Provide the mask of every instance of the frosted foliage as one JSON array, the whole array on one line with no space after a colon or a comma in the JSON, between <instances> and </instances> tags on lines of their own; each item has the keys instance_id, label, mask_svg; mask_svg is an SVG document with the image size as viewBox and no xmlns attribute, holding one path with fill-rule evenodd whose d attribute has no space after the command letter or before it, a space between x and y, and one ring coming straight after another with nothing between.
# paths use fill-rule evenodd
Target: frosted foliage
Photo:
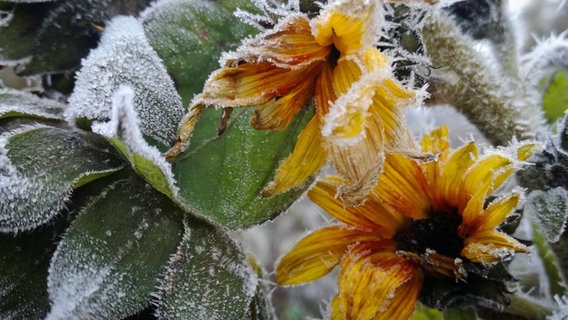
<instances>
[{"instance_id":1,"label":"frosted foliage","mask_svg":"<svg viewBox=\"0 0 568 320\"><path fill-rule=\"evenodd\" d=\"M528 198L525 206L525 210L535 217L537 218L543 234L549 243L554 243L558 242L560 238L565 231L566 225L568 218L568 193L563 187L559 187L546 191L536 190L531 193Z\"/></svg>"},{"instance_id":2,"label":"frosted foliage","mask_svg":"<svg viewBox=\"0 0 568 320\"><path fill-rule=\"evenodd\" d=\"M63 114L65 106L62 104L50 99L43 99L31 94L9 89L0 89L0 118L8 116L11 114L20 114L36 116L41 118L54 119L63 119Z\"/></svg>"},{"instance_id":3,"label":"frosted foliage","mask_svg":"<svg viewBox=\"0 0 568 320\"><path fill-rule=\"evenodd\" d=\"M159 318L168 319L205 319L209 320L242 319L247 312L257 289L258 279L247 264L245 256L236 243L225 234L210 226L197 221L191 221L186 226L186 232L183 240L176 253L171 259L164 278L157 294L157 314Z\"/></svg>"},{"instance_id":4,"label":"frosted foliage","mask_svg":"<svg viewBox=\"0 0 568 320\"><path fill-rule=\"evenodd\" d=\"M555 296L554 299L558 307L559 308L546 318L548 320L564 320L568 319L568 296Z\"/></svg>"},{"instance_id":5,"label":"frosted foliage","mask_svg":"<svg viewBox=\"0 0 568 320\"><path fill-rule=\"evenodd\" d=\"M97 133L109 138L119 138L125 143L130 152L138 154L150 161L163 173L173 194L177 195L177 190L170 163L165 159L157 148L149 145L144 139L139 125L140 121L134 104L136 100L133 89L126 86L120 86L112 97L112 108L109 122L95 122L92 126L93 132Z\"/></svg>"},{"instance_id":6,"label":"frosted foliage","mask_svg":"<svg viewBox=\"0 0 568 320\"><path fill-rule=\"evenodd\" d=\"M531 84L536 86L548 69L556 69L568 67L568 32L564 32L558 36L553 36L538 42L534 49L529 53L522 57L522 67L523 77Z\"/></svg>"},{"instance_id":7,"label":"frosted foliage","mask_svg":"<svg viewBox=\"0 0 568 320\"><path fill-rule=\"evenodd\" d=\"M67 120L72 120L79 118L86 118L94 120L104 121L111 117L112 101L112 94L121 84L127 84L133 87L135 92L135 108L140 118L140 128L143 134L150 137L165 146L169 146L174 141L178 124L184 113L181 100L175 89L174 84L158 56L148 42L141 24L134 17L115 17L106 27L98 48L92 51L83 62L83 66L77 76L75 89L69 100L71 106L66 113Z\"/></svg>"},{"instance_id":8,"label":"frosted foliage","mask_svg":"<svg viewBox=\"0 0 568 320\"><path fill-rule=\"evenodd\" d=\"M13 232L32 229L48 221L56 215L63 209L70 196L73 186L84 178L104 175L122 168L121 161L103 150L97 150L90 145L76 132L68 130L40 126L24 128L18 131L6 133L0 136L0 208L0 232Z\"/></svg>"},{"instance_id":9,"label":"frosted foliage","mask_svg":"<svg viewBox=\"0 0 568 320\"><path fill-rule=\"evenodd\" d=\"M85 209L73 223L54 254L49 271L48 282L48 291L52 308L46 319L122 319L146 307L151 293L154 289L158 277L169 257L181 240L183 226L178 216L182 214L175 209L169 200L151 188L146 188L141 180L123 180L113 185Z\"/></svg>"}]
</instances>

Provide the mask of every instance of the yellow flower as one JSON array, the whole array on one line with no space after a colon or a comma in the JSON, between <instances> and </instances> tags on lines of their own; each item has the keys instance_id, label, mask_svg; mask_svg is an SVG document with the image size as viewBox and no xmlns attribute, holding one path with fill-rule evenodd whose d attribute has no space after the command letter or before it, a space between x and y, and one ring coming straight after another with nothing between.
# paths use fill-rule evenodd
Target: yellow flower
<instances>
[{"instance_id":1,"label":"yellow flower","mask_svg":"<svg viewBox=\"0 0 568 320\"><path fill-rule=\"evenodd\" d=\"M181 151L180 146L188 139L199 116L206 106L229 107L258 107L250 122L257 129L281 130L287 127L295 115L314 97L316 113L301 134L292 153L281 164L273 181L263 191L263 196L270 196L283 192L301 184L330 159L346 184L341 190L341 197L353 205L361 203L376 183L385 151L413 152L414 142L403 121L400 106L414 102L415 95L395 80L386 58L375 46L381 21L377 21L380 16L381 4L376 1L362 0L341 0L324 6L318 16L311 20L303 13L296 13L284 18L272 29L245 43L233 54L226 58L224 67L212 73L204 86L203 92L195 99L179 130L178 137L179 143L165 156L172 156Z\"/></svg>"},{"instance_id":2,"label":"yellow flower","mask_svg":"<svg viewBox=\"0 0 568 320\"><path fill-rule=\"evenodd\" d=\"M336 265L341 264L338 282L338 293L332 304L332 319L405 319L412 314L425 277L431 276L467 279L467 273L462 266L469 262L482 266L510 259L515 252L526 252L526 246L496 229L517 205L520 195L515 192L486 204L486 200L514 171L514 160L503 155L493 154L481 158L473 141L450 154L446 127L441 127L423 138L422 145L424 151L439 154L437 161L421 162L396 154L387 154L383 171L379 177L379 182L363 206L347 207L336 197L337 189L343 183L339 177L329 177L318 183L309 193L309 198L342 223L317 230L298 242L293 249L280 260L276 273L278 284L289 285L312 281L330 272ZM526 159L532 151L532 146L525 146L516 151L520 160Z\"/></svg>"}]
</instances>

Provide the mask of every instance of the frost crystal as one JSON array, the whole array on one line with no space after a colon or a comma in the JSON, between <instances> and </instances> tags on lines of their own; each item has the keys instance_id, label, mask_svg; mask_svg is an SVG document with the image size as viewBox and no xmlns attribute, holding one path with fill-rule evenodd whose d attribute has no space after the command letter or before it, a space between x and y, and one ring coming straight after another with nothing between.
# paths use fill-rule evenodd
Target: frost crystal
<instances>
[{"instance_id":1,"label":"frost crystal","mask_svg":"<svg viewBox=\"0 0 568 320\"><path fill-rule=\"evenodd\" d=\"M63 119L63 112L65 107L66 106L50 99L41 99L34 95L15 90L7 89L0 89L0 117L10 113L22 114L35 116L48 119L53 119L58 120Z\"/></svg>"},{"instance_id":2,"label":"frost crystal","mask_svg":"<svg viewBox=\"0 0 568 320\"><path fill-rule=\"evenodd\" d=\"M106 27L98 48L92 51L83 62L83 67L77 76L76 87L69 100L70 106L65 115L70 122L80 118L102 121L106 121L111 117L112 107L112 94L121 84L129 84L136 94L134 106L140 118L140 129L144 135L152 138L164 146L169 146L174 140L178 124L184 113L180 98L175 89L174 84L157 54L149 44L141 24L134 17L115 17Z\"/></svg>"}]
</instances>

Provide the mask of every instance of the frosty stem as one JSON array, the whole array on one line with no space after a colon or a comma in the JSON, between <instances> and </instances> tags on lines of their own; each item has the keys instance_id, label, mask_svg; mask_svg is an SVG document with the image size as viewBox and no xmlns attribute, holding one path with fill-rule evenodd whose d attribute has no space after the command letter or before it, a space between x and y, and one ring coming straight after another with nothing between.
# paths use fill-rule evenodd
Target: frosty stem
<instances>
[{"instance_id":1,"label":"frosty stem","mask_svg":"<svg viewBox=\"0 0 568 320\"><path fill-rule=\"evenodd\" d=\"M517 293L510 296L511 301L509 305L507 306L503 312L515 316L519 316L528 319L544 319L552 313L552 310L541 303L539 303L534 300L522 295Z\"/></svg>"}]
</instances>

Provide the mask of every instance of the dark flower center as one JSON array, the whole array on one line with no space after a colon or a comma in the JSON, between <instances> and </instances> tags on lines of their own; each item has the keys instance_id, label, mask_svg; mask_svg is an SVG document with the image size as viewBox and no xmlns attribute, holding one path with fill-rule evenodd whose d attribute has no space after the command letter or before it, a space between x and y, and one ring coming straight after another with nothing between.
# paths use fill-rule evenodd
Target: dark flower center
<instances>
[{"instance_id":1,"label":"dark flower center","mask_svg":"<svg viewBox=\"0 0 568 320\"><path fill-rule=\"evenodd\" d=\"M340 57L340 53L338 49L332 43L331 47L330 52L328 56L328 62L334 67L336 66L338 61Z\"/></svg>"},{"instance_id":2,"label":"dark flower center","mask_svg":"<svg viewBox=\"0 0 568 320\"><path fill-rule=\"evenodd\" d=\"M456 232L462 221L461 216L456 212L433 212L428 219L414 220L408 229L397 233L394 239L398 245L399 250L421 254L426 253L427 248L445 256L454 258L459 256L464 246L463 241Z\"/></svg>"}]
</instances>

